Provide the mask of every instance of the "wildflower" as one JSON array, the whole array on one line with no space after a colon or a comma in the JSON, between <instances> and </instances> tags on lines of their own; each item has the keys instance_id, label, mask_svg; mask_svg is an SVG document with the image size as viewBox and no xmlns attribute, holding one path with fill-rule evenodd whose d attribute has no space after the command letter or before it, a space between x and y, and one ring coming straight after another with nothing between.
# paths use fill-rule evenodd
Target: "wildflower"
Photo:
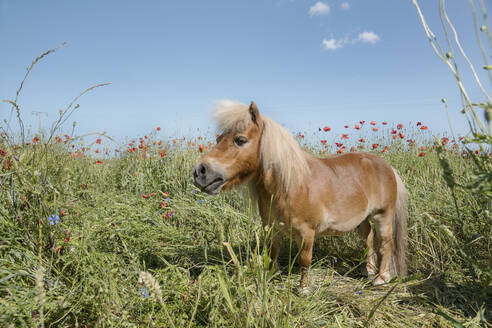
<instances>
[{"instance_id":1,"label":"wildflower","mask_svg":"<svg viewBox=\"0 0 492 328\"><path fill-rule=\"evenodd\" d=\"M161 158L164 158L166 155L166 151L165 150L161 150L160 153Z\"/></svg>"},{"instance_id":2,"label":"wildflower","mask_svg":"<svg viewBox=\"0 0 492 328\"><path fill-rule=\"evenodd\" d=\"M168 204L164 201L162 202L161 203L161 208L165 208L167 205Z\"/></svg>"},{"instance_id":3,"label":"wildflower","mask_svg":"<svg viewBox=\"0 0 492 328\"><path fill-rule=\"evenodd\" d=\"M34 137L32 141L34 142L32 143L38 143L39 142L39 138L38 137Z\"/></svg>"},{"instance_id":4,"label":"wildflower","mask_svg":"<svg viewBox=\"0 0 492 328\"><path fill-rule=\"evenodd\" d=\"M353 127L357 130L360 130L360 126L357 124Z\"/></svg>"},{"instance_id":5,"label":"wildflower","mask_svg":"<svg viewBox=\"0 0 492 328\"><path fill-rule=\"evenodd\" d=\"M97 144L101 144L101 140L102 141L99 137L96 141Z\"/></svg>"},{"instance_id":6,"label":"wildflower","mask_svg":"<svg viewBox=\"0 0 492 328\"><path fill-rule=\"evenodd\" d=\"M419 153L419 157L424 157L425 155L425 151L424 153L423 151Z\"/></svg>"},{"instance_id":7,"label":"wildflower","mask_svg":"<svg viewBox=\"0 0 492 328\"><path fill-rule=\"evenodd\" d=\"M59 253L63 248L63 246L61 245L54 251L57 253Z\"/></svg>"},{"instance_id":8,"label":"wildflower","mask_svg":"<svg viewBox=\"0 0 492 328\"><path fill-rule=\"evenodd\" d=\"M335 264L336 263L337 263L338 260L337 257L334 257L333 259Z\"/></svg>"},{"instance_id":9,"label":"wildflower","mask_svg":"<svg viewBox=\"0 0 492 328\"><path fill-rule=\"evenodd\" d=\"M396 130L392 128L391 130L391 134L397 134L397 130Z\"/></svg>"},{"instance_id":10,"label":"wildflower","mask_svg":"<svg viewBox=\"0 0 492 328\"><path fill-rule=\"evenodd\" d=\"M151 194L150 192L150 196L154 197L156 195L153 191Z\"/></svg>"},{"instance_id":11,"label":"wildflower","mask_svg":"<svg viewBox=\"0 0 492 328\"><path fill-rule=\"evenodd\" d=\"M363 293L363 292L359 290L357 293L358 295L362 295Z\"/></svg>"},{"instance_id":12,"label":"wildflower","mask_svg":"<svg viewBox=\"0 0 492 328\"><path fill-rule=\"evenodd\" d=\"M61 220L59 216L54 214L52 214L52 215L48 217L48 220L50 225L54 225L60 223Z\"/></svg>"},{"instance_id":13,"label":"wildflower","mask_svg":"<svg viewBox=\"0 0 492 328\"><path fill-rule=\"evenodd\" d=\"M169 193L168 192L164 192L162 196L164 197L162 198L167 198Z\"/></svg>"},{"instance_id":14,"label":"wildflower","mask_svg":"<svg viewBox=\"0 0 492 328\"><path fill-rule=\"evenodd\" d=\"M337 152L337 154L343 154L345 150L345 148L344 147L340 148Z\"/></svg>"},{"instance_id":15,"label":"wildflower","mask_svg":"<svg viewBox=\"0 0 492 328\"><path fill-rule=\"evenodd\" d=\"M358 122L362 125L366 122L364 121L363 121Z\"/></svg>"},{"instance_id":16,"label":"wildflower","mask_svg":"<svg viewBox=\"0 0 492 328\"><path fill-rule=\"evenodd\" d=\"M191 191L192 195L193 194L197 191L193 189Z\"/></svg>"},{"instance_id":17,"label":"wildflower","mask_svg":"<svg viewBox=\"0 0 492 328\"><path fill-rule=\"evenodd\" d=\"M172 218L174 211L169 211L166 215L167 217Z\"/></svg>"},{"instance_id":18,"label":"wildflower","mask_svg":"<svg viewBox=\"0 0 492 328\"><path fill-rule=\"evenodd\" d=\"M387 123L388 122L384 121L383 120L382 125L387 125Z\"/></svg>"},{"instance_id":19,"label":"wildflower","mask_svg":"<svg viewBox=\"0 0 492 328\"><path fill-rule=\"evenodd\" d=\"M397 137L396 133L395 135L394 133L392 136L393 139L396 139Z\"/></svg>"},{"instance_id":20,"label":"wildflower","mask_svg":"<svg viewBox=\"0 0 492 328\"><path fill-rule=\"evenodd\" d=\"M362 143L366 142L365 141L365 139L364 138L360 138L358 141Z\"/></svg>"},{"instance_id":21,"label":"wildflower","mask_svg":"<svg viewBox=\"0 0 492 328\"><path fill-rule=\"evenodd\" d=\"M376 122L375 121L371 121L370 124L372 125L376 125Z\"/></svg>"},{"instance_id":22,"label":"wildflower","mask_svg":"<svg viewBox=\"0 0 492 328\"><path fill-rule=\"evenodd\" d=\"M428 127L424 125L419 128L422 130L428 130Z\"/></svg>"},{"instance_id":23,"label":"wildflower","mask_svg":"<svg viewBox=\"0 0 492 328\"><path fill-rule=\"evenodd\" d=\"M377 127L373 127L372 129L374 132L378 131L378 128Z\"/></svg>"},{"instance_id":24,"label":"wildflower","mask_svg":"<svg viewBox=\"0 0 492 328\"><path fill-rule=\"evenodd\" d=\"M139 293L143 298L147 298L149 297L149 293L147 289L145 288L141 288L139 289Z\"/></svg>"},{"instance_id":25,"label":"wildflower","mask_svg":"<svg viewBox=\"0 0 492 328\"><path fill-rule=\"evenodd\" d=\"M341 140L342 139L349 139L349 138L348 134L342 134Z\"/></svg>"},{"instance_id":26,"label":"wildflower","mask_svg":"<svg viewBox=\"0 0 492 328\"><path fill-rule=\"evenodd\" d=\"M97 164L101 165L102 163L102 161L101 160L97 160L96 163Z\"/></svg>"},{"instance_id":27,"label":"wildflower","mask_svg":"<svg viewBox=\"0 0 492 328\"><path fill-rule=\"evenodd\" d=\"M383 153L388 152L386 151L390 148L387 146L385 146L382 151Z\"/></svg>"},{"instance_id":28,"label":"wildflower","mask_svg":"<svg viewBox=\"0 0 492 328\"><path fill-rule=\"evenodd\" d=\"M448 143L449 139L450 138L444 137L441 139L442 146L444 146Z\"/></svg>"},{"instance_id":29,"label":"wildflower","mask_svg":"<svg viewBox=\"0 0 492 328\"><path fill-rule=\"evenodd\" d=\"M405 138L405 135L404 134L400 132L399 135L400 138L403 139Z\"/></svg>"},{"instance_id":30,"label":"wildflower","mask_svg":"<svg viewBox=\"0 0 492 328\"><path fill-rule=\"evenodd\" d=\"M202 152L203 152L203 148L204 148L203 144L200 144L198 147L199 151Z\"/></svg>"},{"instance_id":31,"label":"wildflower","mask_svg":"<svg viewBox=\"0 0 492 328\"><path fill-rule=\"evenodd\" d=\"M374 149L378 148L379 144L376 143L372 145L372 149Z\"/></svg>"},{"instance_id":32,"label":"wildflower","mask_svg":"<svg viewBox=\"0 0 492 328\"><path fill-rule=\"evenodd\" d=\"M198 201L202 204L205 202L203 201L205 200L201 199Z\"/></svg>"},{"instance_id":33,"label":"wildflower","mask_svg":"<svg viewBox=\"0 0 492 328\"><path fill-rule=\"evenodd\" d=\"M419 126L423 125L422 124L422 122L418 121L416 125Z\"/></svg>"},{"instance_id":34,"label":"wildflower","mask_svg":"<svg viewBox=\"0 0 492 328\"><path fill-rule=\"evenodd\" d=\"M96 148L95 153L99 153L100 152L98 148L97 150Z\"/></svg>"},{"instance_id":35,"label":"wildflower","mask_svg":"<svg viewBox=\"0 0 492 328\"><path fill-rule=\"evenodd\" d=\"M326 126L322 129L326 132L328 132L332 129L330 127Z\"/></svg>"},{"instance_id":36,"label":"wildflower","mask_svg":"<svg viewBox=\"0 0 492 328\"><path fill-rule=\"evenodd\" d=\"M348 125L344 125L344 128L348 128L349 126Z\"/></svg>"},{"instance_id":37,"label":"wildflower","mask_svg":"<svg viewBox=\"0 0 492 328\"><path fill-rule=\"evenodd\" d=\"M403 123L402 125L401 123L397 125L397 129L402 129L403 127Z\"/></svg>"},{"instance_id":38,"label":"wildflower","mask_svg":"<svg viewBox=\"0 0 492 328\"><path fill-rule=\"evenodd\" d=\"M170 202L170 198L168 197L165 199L166 203L169 203Z\"/></svg>"},{"instance_id":39,"label":"wildflower","mask_svg":"<svg viewBox=\"0 0 492 328\"><path fill-rule=\"evenodd\" d=\"M4 157L5 157L7 153L4 149L0 148L0 155Z\"/></svg>"},{"instance_id":40,"label":"wildflower","mask_svg":"<svg viewBox=\"0 0 492 328\"><path fill-rule=\"evenodd\" d=\"M327 142L326 140L321 140L321 144L325 145Z\"/></svg>"},{"instance_id":41,"label":"wildflower","mask_svg":"<svg viewBox=\"0 0 492 328\"><path fill-rule=\"evenodd\" d=\"M65 237L64 242L66 243L70 241L70 235L68 231L64 231L65 235Z\"/></svg>"},{"instance_id":42,"label":"wildflower","mask_svg":"<svg viewBox=\"0 0 492 328\"><path fill-rule=\"evenodd\" d=\"M339 148L343 146L343 143L341 143L335 142L336 146Z\"/></svg>"},{"instance_id":43,"label":"wildflower","mask_svg":"<svg viewBox=\"0 0 492 328\"><path fill-rule=\"evenodd\" d=\"M156 130L159 131L162 129L159 127L157 127Z\"/></svg>"},{"instance_id":44,"label":"wildflower","mask_svg":"<svg viewBox=\"0 0 492 328\"><path fill-rule=\"evenodd\" d=\"M60 216L62 217L66 215L66 211L65 210L61 210L60 212Z\"/></svg>"},{"instance_id":45,"label":"wildflower","mask_svg":"<svg viewBox=\"0 0 492 328\"><path fill-rule=\"evenodd\" d=\"M142 198L147 199L149 196L146 194L142 194Z\"/></svg>"}]
</instances>

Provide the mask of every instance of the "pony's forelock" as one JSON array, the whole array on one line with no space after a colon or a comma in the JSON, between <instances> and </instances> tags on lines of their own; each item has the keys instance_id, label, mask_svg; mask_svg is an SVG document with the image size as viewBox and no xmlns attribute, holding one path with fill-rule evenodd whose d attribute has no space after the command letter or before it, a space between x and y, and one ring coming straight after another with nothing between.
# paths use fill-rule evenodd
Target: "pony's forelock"
<instances>
[{"instance_id":1,"label":"pony's forelock","mask_svg":"<svg viewBox=\"0 0 492 328\"><path fill-rule=\"evenodd\" d=\"M306 153L302 151L294 137L287 130L267 116L260 115L263 125L263 129L260 147L260 169L265 173L273 171L277 181L279 192L287 192L299 187L310 172L307 160ZM218 130L223 133L232 133L244 130L252 123L251 116L248 105L232 100L222 100L216 102L213 117L216 122Z\"/></svg>"},{"instance_id":2,"label":"pony's forelock","mask_svg":"<svg viewBox=\"0 0 492 328\"><path fill-rule=\"evenodd\" d=\"M250 123L252 123L250 114L248 110L250 108L245 104L231 100L220 100L215 103L215 109L214 107L213 117L217 125L218 130L222 133L235 132L241 131L246 129Z\"/></svg>"}]
</instances>

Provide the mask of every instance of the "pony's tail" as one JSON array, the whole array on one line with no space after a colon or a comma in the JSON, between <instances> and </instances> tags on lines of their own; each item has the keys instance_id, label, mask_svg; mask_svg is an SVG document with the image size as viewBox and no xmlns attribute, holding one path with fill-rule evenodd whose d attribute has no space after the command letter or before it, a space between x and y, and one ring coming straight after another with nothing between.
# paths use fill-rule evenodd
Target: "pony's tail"
<instances>
[{"instance_id":1,"label":"pony's tail","mask_svg":"<svg viewBox=\"0 0 492 328\"><path fill-rule=\"evenodd\" d=\"M393 169L397 184L397 200L395 210L395 217L393 223L393 242L394 240L393 256L394 262L398 276L405 276L407 273L406 254L407 250L407 209L408 193L400 177L394 168Z\"/></svg>"}]
</instances>

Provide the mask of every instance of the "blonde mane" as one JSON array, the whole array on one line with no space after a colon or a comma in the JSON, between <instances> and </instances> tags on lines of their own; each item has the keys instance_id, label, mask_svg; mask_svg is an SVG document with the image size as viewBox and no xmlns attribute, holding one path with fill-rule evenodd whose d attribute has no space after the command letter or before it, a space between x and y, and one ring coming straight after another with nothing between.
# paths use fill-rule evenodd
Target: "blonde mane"
<instances>
[{"instance_id":1,"label":"blonde mane","mask_svg":"<svg viewBox=\"0 0 492 328\"><path fill-rule=\"evenodd\" d=\"M279 191L289 192L301 186L303 180L311 173L307 162L306 153L301 149L293 136L283 127L268 117L260 114L263 122L263 132L260 145L260 165L263 172L266 173L273 171L280 185ZM216 103L214 114L213 116L217 124L218 129L224 133L235 133L246 129L252 123L251 116L248 105L230 100L223 100Z\"/></svg>"}]
</instances>

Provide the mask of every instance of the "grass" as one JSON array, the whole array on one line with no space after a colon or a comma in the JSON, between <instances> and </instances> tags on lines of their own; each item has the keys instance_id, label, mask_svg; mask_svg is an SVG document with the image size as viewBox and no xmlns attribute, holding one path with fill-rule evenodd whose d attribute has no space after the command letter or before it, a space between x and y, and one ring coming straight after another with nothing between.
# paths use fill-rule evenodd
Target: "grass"
<instances>
[{"instance_id":1,"label":"grass","mask_svg":"<svg viewBox=\"0 0 492 328\"><path fill-rule=\"evenodd\" d=\"M455 192L459 215L451 192L445 182L436 152L431 150L431 133L409 130L404 132L418 142L410 148L404 140L391 138L390 128L375 132L360 132L367 140L366 149L376 140L380 145L375 151L397 168L410 193L409 222L409 276L382 287L372 287L361 274L365 246L355 233L317 240L310 278L313 289L308 297L300 297L296 293L299 275L294 259L298 250L285 238L280 256L280 271L269 271L264 244L265 231L241 190L212 198L195 190L191 177L191 168L201 155L197 148L198 142L208 146L205 140L167 140L160 132L133 142L136 151L129 152L124 149L112 156L95 155L95 149L104 149L108 142L89 144L83 152L81 141L60 136L47 143L48 138L39 135L36 143L25 144L13 142L9 134L1 134L0 147L6 153L0 157L0 325L4 327L33 326L58 327L365 327L485 327L491 323L490 288L483 279L488 264L492 242L491 231L490 200L458 188ZM454 149L450 140L444 152L457 183L464 185L472 178L473 166L470 159L461 155L461 144ZM305 147L318 154L321 149L333 153L336 149L301 140ZM52 214L60 216L60 222L52 225L48 219ZM321 132L331 145L334 136ZM381 153L384 144L390 146L387 152ZM350 135L354 147L357 139Z\"/></svg>"}]
</instances>

